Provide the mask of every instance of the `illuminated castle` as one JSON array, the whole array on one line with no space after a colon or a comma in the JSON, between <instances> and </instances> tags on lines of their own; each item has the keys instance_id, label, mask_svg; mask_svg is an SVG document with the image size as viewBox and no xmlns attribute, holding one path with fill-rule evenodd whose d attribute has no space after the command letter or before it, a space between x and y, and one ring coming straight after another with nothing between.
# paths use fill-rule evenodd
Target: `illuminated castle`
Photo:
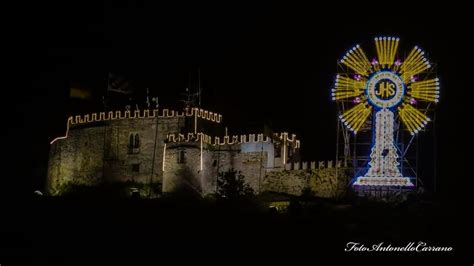
<instances>
[{"instance_id":1,"label":"illuminated castle","mask_svg":"<svg viewBox=\"0 0 474 266\"><path fill-rule=\"evenodd\" d=\"M201 195L216 193L218 174L232 168L242 173L248 183L256 193L271 191L297 195L302 194L303 190L311 186L311 177L316 174L332 177L340 164L309 162L300 162L296 161L301 142L293 135L286 133L264 135L260 134L229 136L222 125L222 115L194 107L189 107L180 112L164 109L104 112L81 116L70 117L67 122L66 134L51 141L50 157L48 168L48 190L51 195L62 195L70 185L84 185L91 186L107 183L125 183L149 186L148 192L142 189L141 194L151 193L155 195L183 190L193 191Z\"/></svg>"}]
</instances>

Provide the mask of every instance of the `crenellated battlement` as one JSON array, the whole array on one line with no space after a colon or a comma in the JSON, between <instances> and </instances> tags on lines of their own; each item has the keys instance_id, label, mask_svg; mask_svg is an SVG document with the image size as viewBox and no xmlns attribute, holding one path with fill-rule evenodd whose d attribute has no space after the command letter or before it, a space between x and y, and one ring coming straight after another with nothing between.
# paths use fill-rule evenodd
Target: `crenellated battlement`
<instances>
[{"instance_id":1,"label":"crenellated battlement","mask_svg":"<svg viewBox=\"0 0 474 266\"><path fill-rule=\"evenodd\" d=\"M208 111L200 108L186 108L185 110L180 112L168 109L162 109L160 114L160 109L146 110L122 111L118 110L116 111L102 112L83 115L70 116L67 121L66 128L66 132L65 136L58 137L52 140L49 144L53 144L55 141L68 138L69 129L74 126L97 122L118 120L133 119L160 118L187 117L193 117L219 123L221 123L222 119L222 115L217 113Z\"/></svg>"},{"instance_id":2,"label":"crenellated battlement","mask_svg":"<svg viewBox=\"0 0 474 266\"><path fill-rule=\"evenodd\" d=\"M211 121L215 122L220 123L222 119L222 115L202 109L198 108L186 108L185 110L186 116L196 116L196 117Z\"/></svg>"},{"instance_id":3,"label":"crenellated battlement","mask_svg":"<svg viewBox=\"0 0 474 266\"><path fill-rule=\"evenodd\" d=\"M296 134L292 134L290 139L289 137L289 134L287 132L283 132L281 133L274 133L274 137L278 138L279 139L283 142L285 143L289 143L293 145L294 145L295 148L300 148L300 141L296 139Z\"/></svg>"},{"instance_id":4,"label":"crenellated battlement","mask_svg":"<svg viewBox=\"0 0 474 266\"><path fill-rule=\"evenodd\" d=\"M285 170L306 170L310 169L313 170L320 169L339 168L343 168L348 166L342 164L344 163L340 160L336 161L329 160L331 161L321 161L315 162L317 161L305 162L297 162L287 163L284 167Z\"/></svg>"},{"instance_id":5,"label":"crenellated battlement","mask_svg":"<svg viewBox=\"0 0 474 266\"><path fill-rule=\"evenodd\" d=\"M204 143L217 146L218 145L228 145L248 143L268 143L273 142L271 138L262 134L235 135L231 136L217 137L218 136L212 137L201 132L199 133L186 133L188 134L172 133L168 134L167 137L168 142L178 143L179 142L200 142L202 137L203 144ZM295 148L299 148L300 142L296 139L296 135L292 134L292 138L288 138L288 133L280 133L278 134L274 134L275 138L282 141L286 139L286 142L290 144L294 144Z\"/></svg>"},{"instance_id":6,"label":"crenellated battlement","mask_svg":"<svg viewBox=\"0 0 474 266\"><path fill-rule=\"evenodd\" d=\"M272 142L268 136L264 138L263 134L258 134L255 139L256 134L243 135L225 136L223 138L219 137L213 137L201 132L197 133L186 133L188 134L172 133L168 134L167 138L168 142L178 143L181 142L200 142L202 137L202 142L212 145L229 145L245 143L251 143L262 142L267 143Z\"/></svg>"},{"instance_id":7,"label":"crenellated battlement","mask_svg":"<svg viewBox=\"0 0 474 266\"><path fill-rule=\"evenodd\" d=\"M68 126L78 125L83 124L97 122L114 120L133 119L156 118L190 117L194 116L198 118L218 123L221 123L222 119L222 115L217 113L208 111L200 108L186 108L185 110L180 112L178 111L167 109L139 110L129 111L116 111L102 112L83 115L84 116L78 115L69 117L68 122Z\"/></svg>"}]
</instances>

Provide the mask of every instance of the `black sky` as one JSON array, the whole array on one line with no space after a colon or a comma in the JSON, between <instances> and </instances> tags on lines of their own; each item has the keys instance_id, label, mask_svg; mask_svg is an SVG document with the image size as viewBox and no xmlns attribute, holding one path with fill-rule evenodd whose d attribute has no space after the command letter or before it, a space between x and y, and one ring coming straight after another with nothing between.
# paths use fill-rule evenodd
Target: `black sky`
<instances>
[{"instance_id":1,"label":"black sky","mask_svg":"<svg viewBox=\"0 0 474 266\"><path fill-rule=\"evenodd\" d=\"M23 167L33 179L33 187L38 188L44 179L50 140L63 133L67 116L71 111L68 90L72 81L93 88L99 95L105 88L107 71L112 71L137 82L142 89L149 87L152 93L158 95L164 107L180 108L179 95L189 84L189 74L201 68L201 84L204 90L203 103L205 108L222 113L231 133L258 132L264 120L271 120L275 129L297 133L302 142L304 158L308 160L325 160L334 158L335 146L336 109L328 94L336 71L336 60L355 44L360 43L368 49L372 47L373 37L380 35L399 36L405 49L418 45L427 50L430 59L438 64L438 70L442 83L442 102L438 105L436 126L441 182L448 190L456 183L450 175L455 161L449 153L455 148L447 142L454 140L456 130L462 128L458 122L466 115L463 105L457 103L459 97L466 89L460 75L467 46L463 40L468 23L467 7L453 5L398 3L397 8L371 4L347 4L336 2L308 5L264 2L248 4L238 2L223 4L150 1L104 3L89 5L79 2L73 3L35 4L24 14L29 61L27 66L33 73L31 86L25 83L15 92L21 95L22 101L14 106L18 118L12 119L8 132L9 137L26 138L26 149L30 150L26 160L28 167ZM20 158L24 152L16 151L11 157Z\"/></svg>"}]
</instances>

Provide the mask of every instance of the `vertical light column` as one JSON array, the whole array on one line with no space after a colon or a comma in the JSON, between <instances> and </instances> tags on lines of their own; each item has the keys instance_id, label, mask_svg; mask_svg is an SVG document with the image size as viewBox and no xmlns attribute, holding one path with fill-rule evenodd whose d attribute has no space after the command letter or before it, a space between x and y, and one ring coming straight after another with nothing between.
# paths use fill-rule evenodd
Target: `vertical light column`
<instances>
[{"instance_id":1,"label":"vertical light column","mask_svg":"<svg viewBox=\"0 0 474 266\"><path fill-rule=\"evenodd\" d=\"M163 155L162 170L164 172L165 172L165 168L166 152L166 143L164 144Z\"/></svg>"},{"instance_id":2,"label":"vertical light column","mask_svg":"<svg viewBox=\"0 0 474 266\"><path fill-rule=\"evenodd\" d=\"M201 132L200 137L200 169L202 172L203 168L203 135Z\"/></svg>"},{"instance_id":3,"label":"vertical light column","mask_svg":"<svg viewBox=\"0 0 474 266\"><path fill-rule=\"evenodd\" d=\"M286 169L286 134L288 133L282 133L283 139L283 164L285 171Z\"/></svg>"},{"instance_id":4,"label":"vertical light column","mask_svg":"<svg viewBox=\"0 0 474 266\"><path fill-rule=\"evenodd\" d=\"M194 133L197 134L197 110L198 109L194 108L194 121L195 119L194 123L195 121L194 126Z\"/></svg>"}]
</instances>

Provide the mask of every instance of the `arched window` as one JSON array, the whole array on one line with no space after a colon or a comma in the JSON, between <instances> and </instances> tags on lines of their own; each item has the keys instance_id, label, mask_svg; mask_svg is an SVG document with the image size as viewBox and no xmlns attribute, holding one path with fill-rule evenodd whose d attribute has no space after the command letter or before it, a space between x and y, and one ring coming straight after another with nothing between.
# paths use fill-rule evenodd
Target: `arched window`
<instances>
[{"instance_id":1,"label":"arched window","mask_svg":"<svg viewBox=\"0 0 474 266\"><path fill-rule=\"evenodd\" d=\"M134 147L136 149L138 149L140 145L139 135L137 134L135 134Z\"/></svg>"}]
</instances>

